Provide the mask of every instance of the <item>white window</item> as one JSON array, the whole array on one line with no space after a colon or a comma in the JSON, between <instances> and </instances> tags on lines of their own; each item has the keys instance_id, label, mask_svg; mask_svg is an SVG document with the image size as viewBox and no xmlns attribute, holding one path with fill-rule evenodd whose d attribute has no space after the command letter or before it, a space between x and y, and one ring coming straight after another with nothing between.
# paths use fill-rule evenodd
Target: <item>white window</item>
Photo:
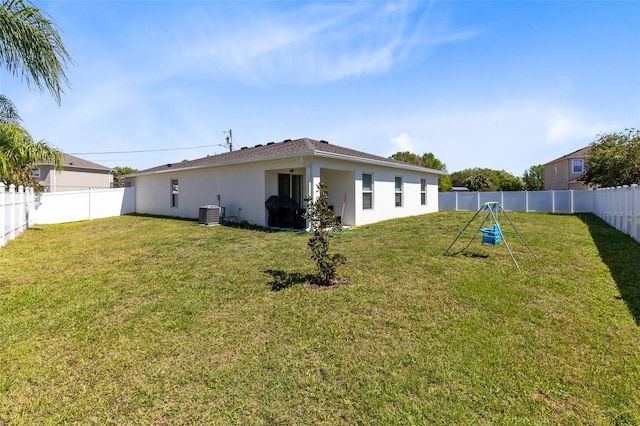
<instances>
[{"instance_id":1,"label":"white window","mask_svg":"<svg viewBox=\"0 0 640 426\"><path fill-rule=\"evenodd\" d=\"M402 177L395 177L395 206L398 207L402 207L402 191L403 187L402 182Z\"/></svg>"},{"instance_id":2,"label":"white window","mask_svg":"<svg viewBox=\"0 0 640 426\"><path fill-rule=\"evenodd\" d=\"M421 205L426 205L427 197L426 189L427 187L426 183L426 179L422 178L421 181L420 195L421 199Z\"/></svg>"},{"instance_id":3,"label":"white window","mask_svg":"<svg viewBox=\"0 0 640 426\"><path fill-rule=\"evenodd\" d=\"M371 174L362 174L362 209L372 209L373 202L373 180Z\"/></svg>"},{"instance_id":4,"label":"white window","mask_svg":"<svg viewBox=\"0 0 640 426\"><path fill-rule=\"evenodd\" d=\"M33 177L40 178L41 174L40 168L37 168L33 170Z\"/></svg>"},{"instance_id":5,"label":"white window","mask_svg":"<svg viewBox=\"0 0 640 426\"><path fill-rule=\"evenodd\" d=\"M171 179L171 207L178 207L178 198L179 188L178 179Z\"/></svg>"},{"instance_id":6,"label":"white window","mask_svg":"<svg viewBox=\"0 0 640 426\"><path fill-rule=\"evenodd\" d=\"M583 173L584 169L584 160L580 159L573 159L572 162L572 167L573 173Z\"/></svg>"}]
</instances>

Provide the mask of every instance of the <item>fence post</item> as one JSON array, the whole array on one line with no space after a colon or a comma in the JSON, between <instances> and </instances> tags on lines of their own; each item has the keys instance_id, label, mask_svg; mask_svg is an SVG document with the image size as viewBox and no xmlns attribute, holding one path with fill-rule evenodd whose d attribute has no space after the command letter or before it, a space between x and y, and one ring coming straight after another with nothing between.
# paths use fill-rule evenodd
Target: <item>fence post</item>
<instances>
[{"instance_id":1,"label":"fence post","mask_svg":"<svg viewBox=\"0 0 640 426\"><path fill-rule=\"evenodd\" d=\"M614 215L614 206L613 204L614 200L612 196L612 191L613 191L611 187L606 187L608 188L605 188L606 193L605 202L605 206L607 207L607 211L605 213L605 217L606 217L605 221L611 226L613 227Z\"/></svg>"},{"instance_id":2,"label":"fence post","mask_svg":"<svg viewBox=\"0 0 640 426\"><path fill-rule=\"evenodd\" d=\"M27 188L28 193L27 196L27 207L26 211L27 219L27 228L31 227L33 223L33 219L34 197L34 188L31 187Z\"/></svg>"},{"instance_id":3,"label":"fence post","mask_svg":"<svg viewBox=\"0 0 640 426\"><path fill-rule=\"evenodd\" d=\"M17 220L16 225L17 234L16 236L23 232L25 228L25 216L24 209L25 205L24 192L24 188L21 184L17 190L17 198L16 208L18 213L16 219Z\"/></svg>"},{"instance_id":4,"label":"fence post","mask_svg":"<svg viewBox=\"0 0 640 426\"><path fill-rule=\"evenodd\" d=\"M458 192L456 191L454 191L455 197L455 211L458 211Z\"/></svg>"},{"instance_id":5,"label":"fence post","mask_svg":"<svg viewBox=\"0 0 640 426\"><path fill-rule=\"evenodd\" d=\"M555 213L555 194L554 190L551 190L550 196L551 198L551 213Z\"/></svg>"},{"instance_id":6,"label":"fence post","mask_svg":"<svg viewBox=\"0 0 640 426\"><path fill-rule=\"evenodd\" d=\"M92 199L93 191L92 187L89 187L88 198L88 220L92 220Z\"/></svg>"},{"instance_id":7,"label":"fence post","mask_svg":"<svg viewBox=\"0 0 640 426\"><path fill-rule=\"evenodd\" d=\"M638 184L632 184L630 189L631 191L631 231L630 235L636 240L639 240L638 231L638 217L640 214L640 210L638 204L638 196L639 190Z\"/></svg>"},{"instance_id":8,"label":"fence post","mask_svg":"<svg viewBox=\"0 0 640 426\"><path fill-rule=\"evenodd\" d=\"M629 186L623 184L621 193L623 205L622 220L623 221L622 228L623 232L630 235L629 222L628 211L629 213L628 198Z\"/></svg>"},{"instance_id":9,"label":"fence post","mask_svg":"<svg viewBox=\"0 0 640 426\"><path fill-rule=\"evenodd\" d=\"M5 201L5 184L2 182L0 182L0 247L4 246L6 241L5 238L5 210L6 206Z\"/></svg>"},{"instance_id":10,"label":"fence post","mask_svg":"<svg viewBox=\"0 0 640 426\"><path fill-rule=\"evenodd\" d=\"M569 192L570 198L570 213L573 214L574 212L574 190L570 190L570 194Z\"/></svg>"},{"instance_id":11,"label":"fence post","mask_svg":"<svg viewBox=\"0 0 640 426\"><path fill-rule=\"evenodd\" d=\"M615 190L616 209L616 229L620 231L622 230L622 218L621 211L624 215L623 207L624 209L624 200L621 196L622 186L617 186Z\"/></svg>"},{"instance_id":12,"label":"fence post","mask_svg":"<svg viewBox=\"0 0 640 426\"><path fill-rule=\"evenodd\" d=\"M15 222L16 224L15 215L15 185L12 183L9 187L9 210L10 208L9 223L10 227L9 228L8 241L12 241L15 237Z\"/></svg>"}]
</instances>

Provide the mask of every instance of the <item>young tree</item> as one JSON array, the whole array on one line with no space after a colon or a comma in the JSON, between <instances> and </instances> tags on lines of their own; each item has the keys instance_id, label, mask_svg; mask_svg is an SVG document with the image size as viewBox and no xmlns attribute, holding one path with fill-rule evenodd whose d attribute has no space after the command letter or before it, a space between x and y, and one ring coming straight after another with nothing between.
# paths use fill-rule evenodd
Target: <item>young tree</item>
<instances>
[{"instance_id":1,"label":"young tree","mask_svg":"<svg viewBox=\"0 0 640 426\"><path fill-rule=\"evenodd\" d=\"M528 191L540 191L544 189L544 165L534 165L525 171L522 179L524 184L524 189Z\"/></svg>"},{"instance_id":2,"label":"young tree","mask_svg":"<svg viewBox=\"0 0 640 426\"><path fill-rule=\"evenodd\" d=\"M63 44L55 23L45 14L35 7L27 0L1 0L0 5L0 66L6 68L12 75L20 75L30 88L34 84L42 93L47 89L56 102L60 104L64 85L68 86L68 79L65 72L67 65L72 61Z\"/></svg>"},{"instance_id":3,"label":"young tree","mask_svg":"<svg viewBox=\"0 0 640 426\"><path fill-rule=\"evenodd\" d=\"M587 184L603 187L613 187L623 185L640 184L640 131L632 128L623 132L600 135L591 145L585 161L586 172L581 179Z\"/></svg>"},{"instance_id":4,"label":"young tree","mask_svg":"<svg viewBox=\"0 0 640 426\"><path fill-rule=\"evenodd\" d=\"M307 210L304 216L309 222L313 235L308 242L308 246L311 251L311 258L316 262L318 269L317 284L322 285L330 285L334 283L337 265L346 263L346 257L341 254L337 254L329 255L329 240L334 232L341 232L342 228L341 223L328 206L328 188L326 184L320 182L317 186L318 195L315 201L310 197L304 197L307 204Z\"/></svg>"}]
</instances>

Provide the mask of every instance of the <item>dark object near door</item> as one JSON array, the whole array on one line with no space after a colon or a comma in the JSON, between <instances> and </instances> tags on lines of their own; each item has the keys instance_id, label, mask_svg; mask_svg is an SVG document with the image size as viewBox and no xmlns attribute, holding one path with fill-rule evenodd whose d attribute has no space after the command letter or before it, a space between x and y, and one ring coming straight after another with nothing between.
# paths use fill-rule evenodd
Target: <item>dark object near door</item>
<instances>
[{"instance_id":1,"label":"dark object near door","mask_svg":"<svg viewBox=\"0 0 640 426\"><path fill-rule=\"evenodd\" d=\"M303 211L295 200L289 197L279 196L273 195L264 203L269 213L268 218L268 227L287 228L294 228L298 229L304 227L304 221L302 217Z\"/></svg>"}]
</instances>

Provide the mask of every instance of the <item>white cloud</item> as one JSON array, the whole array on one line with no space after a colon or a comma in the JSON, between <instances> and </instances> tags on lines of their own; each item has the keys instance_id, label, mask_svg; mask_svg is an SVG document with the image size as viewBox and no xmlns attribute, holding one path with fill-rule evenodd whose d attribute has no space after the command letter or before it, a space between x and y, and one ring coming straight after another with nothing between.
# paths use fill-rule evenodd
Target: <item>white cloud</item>
<instances>
[{"instance_id":1,"label":"white cloud","mask_svg":"<svg viewBox=\"0 0 640 426\"><path fill-rule=\"evenodd\" d=\"M564 108L552 108L549 113L548 124L546 135L546 142L553 144L561 144L580 139L591 141L600 133L607 129L616 128L616 125L594 117L589 117L583 112L572 109Z\"/></svg>"},{"instance_id":2,"label":"white cloud","mask_svg":"<svg viewBox=\"0 0 640 426\"><path fill-rule=\"evenodd\" d=\"M415 152L416 147L415 143L415 139L410 136L406 133L402 133L399 135L391 138L390 141L397 149L394 153L399 151L402 152L408 151L411 152Z\"/></svg>"},{"instance_id":3,"label":"white cloud","mask_svg":"<svg viewBox=\"0 0 640 426\"><path fill-rule=\"evenodd\" d=\"M614 123L608 122L603 118L586 120L592 113L569 105L550 104L531 99L525 100L477 104L469 102L463 106L441 106L437 109L424 108L411 114L366 117L361 121L344 123L344 127L334 126L335 135L328 135L330 141L385 156L398 151L409 151L420 155L430 152L446 164L449 172L475 167L485 167L504 170L519 176L532 165L542 164L587 145L594 140L596 134L621 128ZM551 139L549 133L550 125L564 122L559 119L553 120L556 111L570 111L564 114L568 123L564 129L558 125Z\"/></svg>"},{"instance_id":4,"label":"white cloud","mask_svg":"<svg viewBox=\"0 0 640 426\"><path fill-rule=\"evenodd\" d=\"M184 52L185 62L182 66L201 70L224 71L251 84L287 83L308 84L386 72L413 55L425 54L436 46L444 43L459 42L475 36L471 31L452 31L433 23L434 8L431 4L408 2L386 4L374 2L315 4L270 11L247 19L246 14L242 22L236 21L233 15L227 20L209 16L198 17L203 22L195 29L185 28L185 32L193 36L182 36L182 45L176 49Z\"/></svg>"}]
</instances>

